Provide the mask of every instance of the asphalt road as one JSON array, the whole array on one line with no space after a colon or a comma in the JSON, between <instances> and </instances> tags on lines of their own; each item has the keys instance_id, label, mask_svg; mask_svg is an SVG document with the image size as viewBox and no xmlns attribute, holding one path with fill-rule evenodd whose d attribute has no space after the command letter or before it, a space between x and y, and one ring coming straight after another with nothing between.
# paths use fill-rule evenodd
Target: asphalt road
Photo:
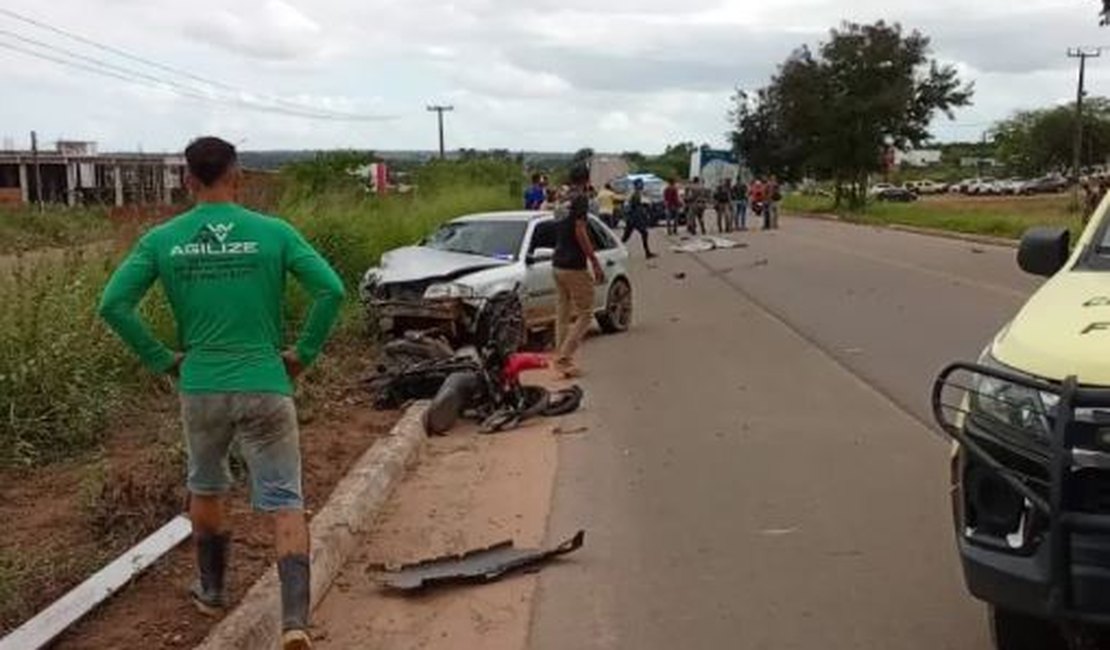
<instances>
[{"instance_id":1,"label":"asphalt road","mask_svg":"<svg viewBox=\"0 0 1110 650\"><path fill-rule=\"evenodd\" d=\"M928 423L927 394L934 373L948 360L974 357L1036 284L1016 270L1013 250L824 222L785 219L782 231L741 235L749 248L694 256L668 254L650 268L637 264L637 327L626 335L593 338L584 351L590 434L562 440L549 532L552 540L580 527L589 530L588 546L570 562L542 574L528 645L537 650L576 648L909 649L975 650L988 648L982 607L965 595L953 546L947 492L948 448Z\"/></svg>"}]
</instances>

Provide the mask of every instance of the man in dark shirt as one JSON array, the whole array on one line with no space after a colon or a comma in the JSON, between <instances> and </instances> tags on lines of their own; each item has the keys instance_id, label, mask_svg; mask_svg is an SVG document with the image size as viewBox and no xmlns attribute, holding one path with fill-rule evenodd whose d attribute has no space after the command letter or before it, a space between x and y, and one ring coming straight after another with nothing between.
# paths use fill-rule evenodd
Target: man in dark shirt
<instances>
[{"instance_id":1,"label":"man in dark shirt","mask_svg":"<svg viewBox=\"0 0 1110 650\"><path fill-rule=\"evenodd\" d=\"M553 261L557 298L556 347L556 368L564 377L571 378L581 374L574 362L574 356L592 322L595 284L602 284L605 278L603 269L594 251L588 230L588 200L586 189L589 182L589 169L583 165L572 169L570 179L571 186L566 211L557 218L556 245Z\"/></svg>"},{"instance_id":2,"label":"man in dark shirt","mask_svg":"<svg viewBox=\"0 0 1110 650\"><path fill-rule=\"evenodd\" d=\"M641 238L646 257L651 259L657 256L650 251L649 240L647 207L644 203L643 195L644 185L643 180L637 179L634 183L634 188L626 206L626 224L621 243L627 243L634 232L638 232Z\"/></svg>"}]
</instances>

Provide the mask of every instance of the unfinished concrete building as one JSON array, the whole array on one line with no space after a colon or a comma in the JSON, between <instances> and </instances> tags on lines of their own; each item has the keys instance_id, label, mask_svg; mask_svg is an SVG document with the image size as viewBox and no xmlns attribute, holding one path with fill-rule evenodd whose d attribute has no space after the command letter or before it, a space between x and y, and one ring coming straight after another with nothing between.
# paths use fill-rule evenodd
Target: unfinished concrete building
<instances>
[{"instance_id":1,"label":"unfinished concrete building","mask_svg":"<svg viewBox=\"0 0 1110 650\"><path fill-rule=\"evenodd\" d=\"M185 161L182 155L127 153L99 154L95 142L59 141L53 150L27 151L0 151L0 204L34 203L39 201L72 205L95 204L99 205L162 204L180 203L187 198L184 183Z\"/></svg>"}]
</instances>

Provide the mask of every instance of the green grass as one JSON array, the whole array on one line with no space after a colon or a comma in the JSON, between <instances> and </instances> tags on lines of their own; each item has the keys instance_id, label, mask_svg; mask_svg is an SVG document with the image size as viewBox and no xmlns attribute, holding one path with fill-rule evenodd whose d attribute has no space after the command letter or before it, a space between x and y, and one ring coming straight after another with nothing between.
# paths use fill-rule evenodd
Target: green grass
<instances>
[{"instance_id":1,"label":"green grass","mask_svg":"<svg viewBox=\"0 0 1110 650\"><path fill-rule=\"evenodd\" d=\"M0 550L0 630L10 630L35 613L35 608L40 603L61 596L64 589L71 585L73 575L88 575L111 557L104 552L76 554L45 539L43 544L34 548L13 550ZM27 594L35 594L32 599Z\"/></svg>"},{"instance_id":2,"label":"green grass","mask_svg":"<svg viewBox=\"0 0 1110 650\"><path fill-rule=\"evenodd\" d=\"M48 247L64 247L88 243L109 238L114 231L105 208L71 208L51 205L41 211L33 206L0 207L0 254L8 254Z\"/></svg>"},{"instance_id":3,"label":"green grass","mask_svg":"<svg viewBox=\"0 0 1110 650\"><path fill-rule=\"evenodd\" d=\"M108 253L83 251L73 246L60 260L48 255L19 260L0 272L0 397L0 466L36 465L70 457L97 446L113 416L142 403L142 398L173 390L167 379L151 377L97 317L95 311L103 287L116 261ZM341 191L287 203L275 212L293 222L335 267L352 291L337 336L351 336L364 330L355 289L364 271L388 249L417 241L440 223L465 213L508 208L515 204L505 185L445 185L414 195L379 199ZM161 338L175 348L172 318L164 299L155 291L142 305L144 316ZM292 338L307 301L297 288L291 290L289 303L290 325L286 335Z\"/></svg>"},{"instance_id":4,"label":"green grass","mask_svg":"<svg viewBox=\"0 0 1110 650\"><path fill-rule=\"evenodd\" d=\"M1054 195L1027 197L980 197L948 196L926 197L914 203L897 203L871 202L863 212L835 211L831 199L814 196L791 195L784 200L783 209L789 213L817 213L836 214L847 221L878 225L890 225L894 224L1017 239L1029 228L1037 226L1059 226L1071 228L1076 235L1082 228L1082 218L1070 209L1070 195Z\"/></svg>"}]
</instances>

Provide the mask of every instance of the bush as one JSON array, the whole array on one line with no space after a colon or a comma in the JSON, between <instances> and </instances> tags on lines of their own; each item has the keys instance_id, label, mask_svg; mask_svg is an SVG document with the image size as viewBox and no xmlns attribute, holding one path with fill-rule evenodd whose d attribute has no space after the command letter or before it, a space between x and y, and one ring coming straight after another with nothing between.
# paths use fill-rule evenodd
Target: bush
<instances>
[{"instance_id":1,"label":"bush","mask_svg":"<svg viewBox=\"0 0 1110 650\"><path fill-rule=\"evenodd\" d=\"M0 207L0 253L9 253L51 246L67 246L86 243L111 236L111 225L106 210L98 208L74 208L52 205L41 211L35 206Z\"/></svg>"},{"instance_id":2,"label":"bush","mask_svg":"<svg viewBox=\"0 0 1110 650\"><path fill-rule=\"evenodd\" d=\"M123 385L134 382L136 362L124 353L123 346L97 317L94 309L109 272L108 258L88 259L72 251L61 261L44 260L14 268L0 280L0 343L0 443L0 464L33 464L62 457L77 449L85 449L97 441L110 413L119 407Z\"/></svg>"}]
</instances>

